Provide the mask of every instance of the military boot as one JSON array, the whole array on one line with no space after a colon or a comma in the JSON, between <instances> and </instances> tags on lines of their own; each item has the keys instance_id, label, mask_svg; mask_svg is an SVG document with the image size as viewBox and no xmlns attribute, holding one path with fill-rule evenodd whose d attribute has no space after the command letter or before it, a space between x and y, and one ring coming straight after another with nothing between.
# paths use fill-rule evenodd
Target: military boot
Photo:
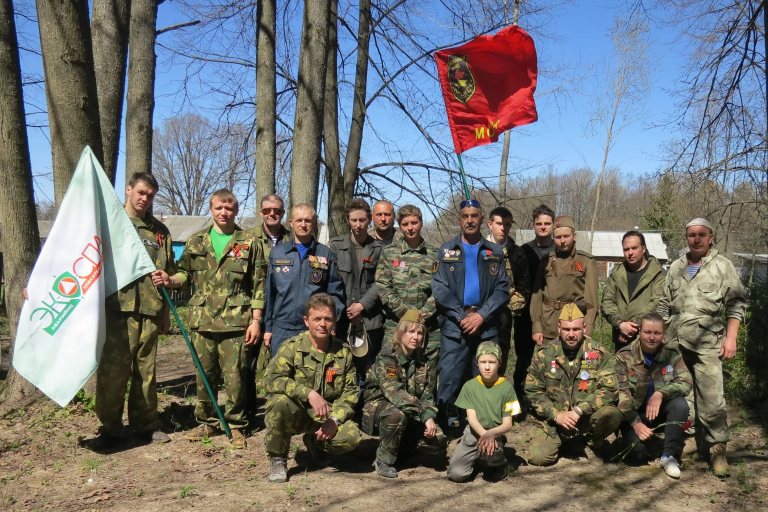
<instances>
[{"instance_id":1,"label":"military boot","mask_svg":"<svg viewBox=\"0 0 768 512\"><path fill-rule=\"evenodd\" d=\"M314 465L320 467L326 467L332 464L332 460L329 454L321 448L314 434L312 433L308 433L303 435L303 441Z\"/></svg>"},{"instance_id":2,"label":"military boot","mask_svg":"<svg viewBox=\"0 0 768 512\"><path fill-rule=\"evenodd\" d=\"M276 483L283 483L287 481L287 459L284 457L269 456L269 473L267 478L269 482Z\"/></svg>"},{"instance_id":3,"label":"military boot","mask_svg":"<svg viewBox=\"0 0 768 512\"><path fill-rule=\"evenodd\" d=\"M722 478L726 477L728 474L728 464L726 456L726 443L716 443L711 446L710 451L710 457L712 469L715 476Z\"/></svg>"},{"instance_id":4,"label":"military boot","mask_svg":"<svg viewBox=\"0 0 768 512\"><path fill-rule=\"evenodd\" d=\"M373 466L377 473L379 475L386 478L397 478L398 474L397 470L391 465L384 462L378 459L376 459L373 464Z\"/></svg>"}]
</instances>

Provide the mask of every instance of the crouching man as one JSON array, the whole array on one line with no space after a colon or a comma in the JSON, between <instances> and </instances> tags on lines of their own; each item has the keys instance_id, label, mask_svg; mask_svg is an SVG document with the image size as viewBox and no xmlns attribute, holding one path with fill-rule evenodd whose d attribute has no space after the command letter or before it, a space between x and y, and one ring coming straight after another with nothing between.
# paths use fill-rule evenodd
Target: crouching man
<instances>
[{"instance_id":1,"label":"crouching man","mask_svg":"<svg viewBox=\"0 0 768 512\"><path fill-rule=\"evenodd\" d=\"M352 451L361 441L361 433L353 420L355 407L359 394L358 381L350 349L340 340L332 336L335 322L335 303L332 297L323 292L310 296L305 307L304 322L308 330L286 340L268 366L264 378L267 393L271 395L266 406L265 423L266 427L265 448L270 464L268 480L272 482L287 482L287 458L292 434L304 433L303 441L314 463L321 466L330 464L328 455Z\"/></svg>"},{"instance_id":2,"label":"crouching man","mask_svg":"<svg viewBox=\"0 0 768 512\"><path fill-rule=\"evenodd\" d=\"M664 345L664 320L658 313L648 313L639 320L639 337L616 354L616 371L619 389L619 409L624 415L621 432L627 447L632 447L628 454L634 462L645 462L648 450L646 446L655 438L655 429L664 424L664 439L660 464L667 475L673 478L680 478L679 463L683 449L683 426L689 416L689 407L685 399L692 388L691 376L678 351Z\"/></svg>"},{"instance_id":3,"label":"crouching man","mask_svg":"<svg viewBox=\"0 0 768 512\"><path fill-rule=\"evenodd\" d=\"M574 303L568 303L561 309L558 323L559 337L536 352L529 370L525 391L531 402L534 417L541 422L542 430L534 435L529 447L529 463L537 466L554 464L558 459L560 447L564 440L587 441L593 452L600 452L606 443L605 439L618 428L623 416L615 406L617 399L617 380L614 368L614 357L603 347L584 334L585 324L584 315Z\"/></svg>"}]
</instances>

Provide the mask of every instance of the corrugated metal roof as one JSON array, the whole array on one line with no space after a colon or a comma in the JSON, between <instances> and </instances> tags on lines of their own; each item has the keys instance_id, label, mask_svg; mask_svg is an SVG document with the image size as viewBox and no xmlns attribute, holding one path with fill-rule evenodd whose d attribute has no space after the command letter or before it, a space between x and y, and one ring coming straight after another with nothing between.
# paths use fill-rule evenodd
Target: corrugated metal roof
<instances>
[{"instance_id":1,"label":"corrugated metal roof","mask_svg":"<svg viewBox=\"0 0 768 512\"><path fill-rule=\"evenodd\" d=\"M577 231L576 240L576 245L577 249L591 253L594 257L601 258L623 258L622 239L624 232L614 231L595 231L591 247L589 243L589 237L590 233L586 231ZM669 259L666 248L660 233L654 232L643 232L647 247L650 254L660 260L665 261ZM535 235L533 230L519 229L514 231L516 235L515 239L518 244L525 243L533 239Z\"/></svg>"}]
</instances>

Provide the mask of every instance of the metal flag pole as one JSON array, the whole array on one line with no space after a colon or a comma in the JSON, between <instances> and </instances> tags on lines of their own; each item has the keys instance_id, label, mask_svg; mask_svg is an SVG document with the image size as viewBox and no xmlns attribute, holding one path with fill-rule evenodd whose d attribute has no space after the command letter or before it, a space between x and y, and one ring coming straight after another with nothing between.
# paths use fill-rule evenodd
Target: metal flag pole
<instances>
[{"instance_id":1,"label":"metal flag pole","mask_svg":"<svg viewBox=\"0 0 768 512\"><path fill-rule=\"evenodd\" d=\"M470 195L469 188L467 182L462 160L461 153L458 153L457 156L459 166L460 174L466 199L470 199Z\"/></svg>"},{"instance_id":2,"label":"metal flag pole","mask_svg":"<svg viewBox=\"0 0 768 512\"><path fill-rule=\"evenodd\" d=\"M209 395L221 425L228 439L232 440L232 434L229 426L218 404L218 401L208 380L206 377L197 353L190 340L187 332L181 320L174 303L171 299L165 287L160 287L162 293L170 308L179 327L183 337L191 354L199 375Z\"/></svg>"}]
</instances>

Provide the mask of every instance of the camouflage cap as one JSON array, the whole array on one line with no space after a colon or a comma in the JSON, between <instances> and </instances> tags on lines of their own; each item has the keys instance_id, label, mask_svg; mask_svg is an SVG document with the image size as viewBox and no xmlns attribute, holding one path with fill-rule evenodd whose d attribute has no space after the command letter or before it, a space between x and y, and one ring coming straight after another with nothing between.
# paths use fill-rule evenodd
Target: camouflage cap
<instances>
[{"instance_id":1,"label":"camouflage cap","mask_svg":"<svg viewBox=\"0 0 768 512\"><path fill-rule=\"evenodd\" d=\"M362 324L359 328L351 327L348 334L347 341L349 347L353 355L358 358L366 356L369 350L368 333Z\"/></svg>"},{"instance_id":2,"label":"camouflage cap","mask_svg":"<svg viewBox=\"0 0 768 512\"><path fill-rule=\"evenodd\" d=\"M570 216L559 216L555 221L554 228L566 228L564 227L570 228L576 232L576 227L574 219Z\"/></svg>"},{"instance_id":3,"label":"camouflage cap","mask_svg":"<svg viewBox=\"0 0 768 512\"><path fill-rule=\"evenodd\" d=\"M416 323L421 323L421 314L420 310L416 309L408 309L402 317L401 316L400 322L404 321L408 321Z\"/></svg>"},{"instance_id":4,"label":"camouflage cap","mask_svg":"<svg viewBox=\"0 0 768 512\"><path fill-rule=\"evenodd\" d=\"M686 232L689 227L698 226L702 226L708 228L713 234L715 230L713 226L707 219L703 218L694 218L685 225Z\"/></svg>"},{"instance_id":5,"label":"camouflage cap","mask_svg":"<svg viewBox=\"0 0 768 512\"><path fill-rule=\"evenodd\" d=\"M495 356L500 363L501 361L501 349L499 345L495 342L491 341L485 341L480 343L477 349L476 354L476 361L480 356L489 354Z\"/></svg>"},{"instance_id":6,"label":"camouflage cap","mask_svg":"<svg viewBox=\"0 0 768 512\"><path fill-rule=\"evenodd\" d=\"M575 303L569 303L562 308L559 316L559 320L570 321L579 319L584 318L584 314Z\"/></svg>"}]
</instances>

